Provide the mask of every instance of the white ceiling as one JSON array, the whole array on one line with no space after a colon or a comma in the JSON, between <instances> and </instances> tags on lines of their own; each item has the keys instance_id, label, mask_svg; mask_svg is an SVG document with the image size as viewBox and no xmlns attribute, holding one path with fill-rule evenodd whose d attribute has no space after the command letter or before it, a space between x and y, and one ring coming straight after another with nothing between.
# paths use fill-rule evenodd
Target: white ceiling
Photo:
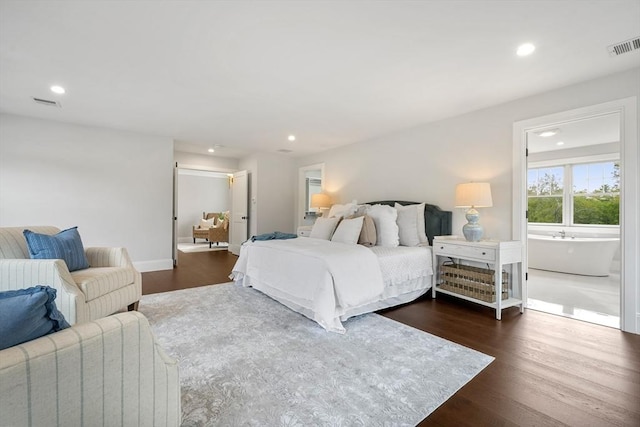
<instances>
[{"instance_id":1,"label":"white ceiling","mask_svg":"<svg viewBox=\"0 0 640 427\"><path fill-rule=\"evenodd\" d=\"M616 72L640 66L640 50L610 58L606 46L640 36L640 0L418 1L14 1L0 0L0 112L135 131L174 138L178 150L204 153L215 144L224 145L214 155L239 156L251 151L293 150L292 157L373 138L385 134ZM538 47L532 56L521 59L514 54L517 45L530 41ZM62 108L40 106L30 100L32 96L61 101ZM48 90L53 83L66 87L66 95L55 95ZM297 136L296 143L286 141L291 132Z\"/></svg>"},{"instance_id":2,"label":"white ceiling","mask_svg":"<svg viewBox=\"0 0 640 427\"><path fill-rule=\"evenodd\" d=\"M613 113L579 120L576 120L548 127L532 130L527 133L528 148L530 153L534 153L559 150L563 150L586 146L620 142L620 113ZM554 130L555 135L544 137L539 134L546 130ZM557 145L560 141L563 145Z\"/></svg>"}]
</instances>

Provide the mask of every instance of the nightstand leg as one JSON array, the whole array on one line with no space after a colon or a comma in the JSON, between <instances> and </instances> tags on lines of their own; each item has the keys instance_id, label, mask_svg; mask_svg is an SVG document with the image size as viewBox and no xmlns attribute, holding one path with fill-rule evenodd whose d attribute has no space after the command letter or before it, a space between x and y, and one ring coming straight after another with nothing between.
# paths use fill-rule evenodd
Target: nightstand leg
<instances>
[{"instance_id":1,"label":"nightstand leg","mask_svg":"<svg viewBox=\"0 0 640 427\"><path fill-rule=\"evenodd\" d=\"M431 289L432 298L435 299L436 297L436 287L438 279L439 270L438 265L438 256L434 254L432 256L432 267L433 271L432 280L432 291Z\"/></svg>"},{"instance_id":2,"label":"nightstand leg","mask_svg":"<svg viewBox=\"0 0 640 427\"><path fill-rule=\"evenodd\" d=\"M495 274L494 278L496 285L496 319L501 321L502 301L502 282L501 265L496 263L495 268Z\"/></svg>"}]
</instances>

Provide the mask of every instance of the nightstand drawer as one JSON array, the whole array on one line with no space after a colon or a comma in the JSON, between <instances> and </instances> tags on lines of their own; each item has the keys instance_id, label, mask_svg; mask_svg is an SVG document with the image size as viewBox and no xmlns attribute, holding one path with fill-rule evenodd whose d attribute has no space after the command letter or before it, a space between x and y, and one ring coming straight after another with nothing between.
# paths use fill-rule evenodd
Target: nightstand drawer
<instances>
[{"instance_id":1,"label":"nightstand drawer","mask_svg":"<svg viewBox=\"0 0 640 427\"><path fill-rule=\"evenodd\" d=\"M297 229L297 235L300 237L309 237L311 232L312 228L311 226L299 226Z\"/></svg>"},{"instance_id":2,"label":"nightstand drawer","mask_svg":"<svg viewBox=\"0 0 640 427\"><path fill-rule=\"evenodd\" d=\"M471 258L480 259L488 261L494 261L496 258L496 254L495 249L478 247L465 246L448 243L433 242L436 253L443 255L454 257Z\"/></svg>"}]
</instances>

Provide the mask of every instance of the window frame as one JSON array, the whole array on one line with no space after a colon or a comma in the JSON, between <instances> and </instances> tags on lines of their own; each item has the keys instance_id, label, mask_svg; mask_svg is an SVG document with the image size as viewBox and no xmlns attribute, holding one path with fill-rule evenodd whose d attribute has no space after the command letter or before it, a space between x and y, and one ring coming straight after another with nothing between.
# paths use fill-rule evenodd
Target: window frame
<instances>
[{"instance_id":1,"label":"window frame","mask_svg":"<svg viewBox=\"0 0 640 427\"><path fill-rule=\"evenodd\" d=\"M561 223L550 223L528 222L529 226L568 227L595 228L618 229L621 224L578 224L574 223L574 199L575 195L573 187L573 166L579 165L615 162L621 163L620 156L618 153L612 153L593 156L589 156L530 162L527 165L527 174L530 169L535 169L557 167L563 167L563 175L562 179L563 183L562 204L563 210ZM620 188L617 194L622 195L622 189ZM527 193L527 207L530 196Z\"/></svg>"},{"instance_id":2,"label":"window frame","mask_svg":"<svg viewBox=\"0 0 640 427\"><path fill-rule=\"evenodd\" d=\"M540 169L561 168L562 170L563 176L561 177L562 181L562 194L548 194L531 196L527 194L527 205L530 198L532 197L537 199L550 198L556 198L560 197L562 202L562 222L559 223L555 222L546 223L536 222L531 222L528 224L537 225L544 225L553 226L564 225L565 214L566 204L566 188L567 188L565 176L566 176L566 167L561 164L554 164L556 165L532 166L527 167L527 173L532 169ZM528 182L527 185L528 188Z\"/></svg>"}]
</instances>

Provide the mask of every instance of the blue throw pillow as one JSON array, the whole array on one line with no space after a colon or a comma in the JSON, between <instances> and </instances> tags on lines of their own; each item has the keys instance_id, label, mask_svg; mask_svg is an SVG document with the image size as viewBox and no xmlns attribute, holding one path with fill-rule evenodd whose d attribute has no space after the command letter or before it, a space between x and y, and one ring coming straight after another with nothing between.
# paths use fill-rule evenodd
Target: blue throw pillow
<instances>
[{"instance_id":1,"label":"blue throw pillow","mask_svg":"<svg viewBox=\"0 0 640 427\"><path fill-rule=\"evenodd\" d=\"M72 271L89 268L89 264L84 249L77 227L73 227L62 231L54 235L42 234L36 233L27 229L23 231L27 244L31 259L61 259L65 261L69 270Z\"/></svg>"},{"instance_id":2,"label":"blue throw pillow","mask_svg":"<svg viewBox=\"0 0 640 427\"><path fill-rule=\"evenodd\" d=\"M56 290L47 286L35 286L30 288L0 292L0 350L17 345L66 328L70 326L62 314L57 309L55 304Z\"/></svg>"}]
</instances>

